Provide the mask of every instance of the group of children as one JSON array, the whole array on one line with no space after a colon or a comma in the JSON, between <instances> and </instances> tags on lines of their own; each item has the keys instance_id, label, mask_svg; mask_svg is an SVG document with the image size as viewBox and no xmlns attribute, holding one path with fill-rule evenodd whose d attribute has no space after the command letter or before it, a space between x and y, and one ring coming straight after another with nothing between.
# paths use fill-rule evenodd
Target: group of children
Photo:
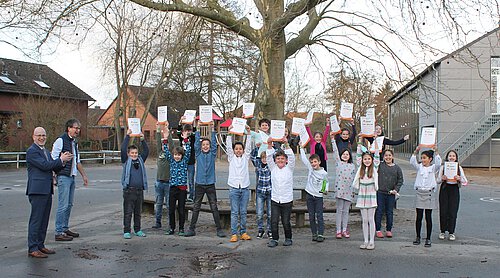
<instances>
[{"instance_id":1,"label":"group of children","mask_svg":"<svg viewBox=\"0 0 500 278\"><path fill-rule=\"evenodd\" d=\"M386 237L392 237L393 213L396 199L403 184L402 169L394 163L393 150L385 149L385 145L398 145L408 140L408 135L397 142L384 138L380 147L376 136L383 136L382 128L378 125L373 138L359 137L355 161L351 151L356 135L355 122L351 123L352 131L344 127L339 134L330 131L328 119L324 133L316 132L312 134L308 125L306 129L312 139L309 143L309 158L298 139L284 138L275 142L264 135L269 135L270 120L262 119L259 123L259 132L255 132L246 127L245 142L233 142L233 135L226 136L227 154L229 165L228 181L231 212L231 242L252 239L247 230L247 209L250 192L249 160L254 164L257 184L256 189L257 238L263 238L266 234L269 239L268 247L278 246L279 234L278 228L280 219L285 233L284 247L292 245L292 231L290 221L293 203L293 175L295 164L295 156L289 145L300 146L300 158L309 171L305 188L307 208L313 241L324 242L323 198L329 191L326 141L330 135L335 163L334 186L336 205L336 239L350 238L348 223L351 203L356 199L356 207L360 209L362 218L363 242L359 248L371 250L375 248L374 239L384 237L381 228L382 216L386 217ZM202 199L206 193L219 237L225 237L219 218L215 185L216 133L213 129L211 139L200 137L199 131L193 132L192 125L186 125L179 131L181 145L174 148L167 123L157 127L157 140L159 152L157 179L156 224L152 228L161 228L161 213L164 199L168 199L169 223L170 227L165 234L171 235L175 233L175 209L179 216L178 236L194 236ZM455 240L454 232L459 201L459 187L468 183L461 166L456 177L445 177L441 160L435 149L422 151L420 164L415 156L421 151L418 147L409 162L418 170L415 182L416 200L416 234L415 245L420 244L422 220L425 212L427 232L425 247L431 247L432 210L437 208L436 194L439 189L439 196L441 231L438 239L444 239L448 231L450 240ZM132 211L134 216L134 231L137 236L144 237L145 233L141 231L140 212L143 198L142 193L147 187L144 163L148 155L147 144L141 139L142 152L139 156L136 145L129 146L129 132L122 145L124 213L124 238L131 238L131 223ZM196 165L194 188L188 187L194 199L193 214L188 231L184 231L185 213L188 185L188 169L191 157L195 158L191 165ZM458 154L451 150L446 156L446 161L458 162ZM264 224L264 207L268 221Z\"/></svg>"}]
</instances>

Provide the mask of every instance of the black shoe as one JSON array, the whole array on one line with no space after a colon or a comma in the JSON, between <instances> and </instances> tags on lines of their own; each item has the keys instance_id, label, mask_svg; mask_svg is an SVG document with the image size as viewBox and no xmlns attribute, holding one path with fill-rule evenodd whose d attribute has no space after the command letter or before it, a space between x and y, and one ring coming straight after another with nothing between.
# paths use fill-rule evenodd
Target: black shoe
<instances>
[{"instance_id":1,"label":"black shoe","mask_svg":"<svg viewBox=\"0 0 500 278\"><path fill-rule=\"evenodd\" d=\"M264 235L264 231L259 231L257 236L256 237L256 238L261 239L262 239Z\"/></svg>"},{"instance_id":2,"label":"black shoe","mask_svg":"<svg viewBox=\"0 0 500 278\"><path fill-rule=\"evenodd\" d=\"M191 237L196 235L195 231L191 229L188 229L186 233L183 235L186 237Z\"/></svg>"},{"instance_id":3,"label":"black shoe","mask_svg":"<svg viewBox=\"0 0 500 278\"><path fill-rule=\"evenodd\" d=\"M72 241L73 239L74 238L65 234L58 234L60 235L55 235L55 241Z\"/></svg>"},{"instance_id":4,"label":"black shoe","mask_svg":"<svg viewBox=\"0 0 500 278\"><path fill-rule=\"evenodd\" d=\"M272 232L270 231L267 232L267 237L270 239L272 239Z\"/></svg>"},{"instance_id":5,"label":"black shoe","mask_svg":"<svg viewBox=\"0 0 500 278\"><path fill-rule=\"evenodd\" d=\"M283 242L283 246L291 246L293 242L292 243L292 239L285 239L284 244Z\"/></svg>"},{"instance_id":6,"label":"black shoe","mask_svg":"<svg viewBox=\"0 0 500 278\"><path fill-rule=\"evenodd\" d=\"M151 227L154 229L161 229L161 224L157 223L153 226Z\"/></svg>"},{"instance_id":7,"label":"black shoe","mask_svg":"<svg viewBox=\"0 0 500 278\"><path fill-rule=\"evenodd\" d=\"M175 231L173 229L169 229L165 234L166 235L174 235Z\"/></svg>"},{"instance_id":8,"label":"black shoe","mask_svg":"<svg viewBox=\"0 0 500 278\"><path fill-rule=\"evenodd\" d=\"M75 238L79 237L79 233L75 232L73 232L68 229L68 231L67 229L64 233L68 236L72 236L71 237Z\"/></svg>"},{"instance_id":9,"label":"black shoe","mask_svg":"<svg viewBox=\"0 0 500 278\"><path fill-rule=\"evenodd\" d=\"M318 239L318 235L314 234L313 236L312 234L312 241L317 241Z\"/></svg>"},{"instance_id":10,"label":"black shoe","mask_svg":"<svg viewBox=\"0 0 500 278\"><path fill-rule=\"evenodd\" d=\"M225 238L226 236L225 232L221 229L216 231L218 232L216 233L219 238Z\"/></svg>"},{"instance_id":11,"label":"black shoe","mask_svg":"<svg viewBox=\"0 0 500 278\"><path fill-rule=\"evenodd\" d=\"M268 247L273 248L277 246L278 246L278 241L277 241L273 239L269 241L267 245Z\"/></svg>"},{"instance_id":12,"label":"black shoe","mask_svg":"<svg viewBox=\"0 0 500 278\"><path fill-rule=\"evenodd\" d=\"M426 239L425 242L424 247L431 247L431 240L430 239Z\"/></svg>"},{"instance_id":13,"label":"black shoe","mask_svg":"<svg viewBox=\"0 0 500 278\"><path fill-rule=\"evenodd\" d=\"M417 238L413 241L413 245L420 245L421 242L420 237L415 237Z\"/></svg>"}]
</instances>

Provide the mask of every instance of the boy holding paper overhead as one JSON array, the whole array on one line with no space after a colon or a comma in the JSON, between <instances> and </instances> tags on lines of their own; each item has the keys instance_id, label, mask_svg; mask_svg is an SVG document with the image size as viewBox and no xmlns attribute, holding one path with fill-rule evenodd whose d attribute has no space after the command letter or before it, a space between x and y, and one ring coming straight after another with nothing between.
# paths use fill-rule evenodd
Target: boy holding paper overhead
<instances>
[{"instance_id":1,"label":"boy holding paper overhead","mask_svg":"<svg viewBox=\"0 0 500 278\"><path fill-rule=\"evenodd\" d=\"M458 162L458 155L456 151L450 150L446 155L444 164L440 169L438 179L441 183L439 194L440 224L440 230L439 239L444 240L448 231L449 235L449 240L452 241L456 240L455 234L456 220L459 207L460 198L460 194L459 190L462 185L467 185L468 182L463 169Z\"/></svg>"}]
</instances>

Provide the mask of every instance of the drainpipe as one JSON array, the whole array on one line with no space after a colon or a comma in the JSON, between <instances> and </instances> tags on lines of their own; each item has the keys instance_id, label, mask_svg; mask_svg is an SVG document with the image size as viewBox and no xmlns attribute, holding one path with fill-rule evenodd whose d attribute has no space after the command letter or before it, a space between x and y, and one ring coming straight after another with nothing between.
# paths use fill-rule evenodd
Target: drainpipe
<instances>
[{"instance_id":1,"label":"drainpipe","mask_svg":"<svg viewBox=\"0 0 500 278\"><path fill-rule=\"evenodd\" d=\"M432 70L434 71L435 77L435 88L434 88L436 96L436 107L435 111L436 111L435 123L435 127L437 131L438 131L438 127L439 119L438 117L439 115L438 111L439 107L439 74L435 66L435 63L433 63L432 66ZM436 132L436 143L439 142L439 133L440 132ZM437 146L438 149L440 149L440 146Z\"/></svg>"}]
</instances>

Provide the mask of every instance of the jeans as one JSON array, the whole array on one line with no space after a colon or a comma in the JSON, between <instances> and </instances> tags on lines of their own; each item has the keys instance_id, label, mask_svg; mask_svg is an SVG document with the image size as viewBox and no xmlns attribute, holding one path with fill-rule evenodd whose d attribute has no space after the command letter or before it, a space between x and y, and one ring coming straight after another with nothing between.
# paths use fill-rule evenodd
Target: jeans
<instances>
[{"instance_id":1,"label":"jeans","mask_svg":"<svg viewBox=\"0 0 500 278\"><path fill-rule=\"evenodd\" d=\"M156 224L161 227L161 223L163 208L163 206L164 202L165 204L168 209L169 203L169 194L170 190L168 181L165 181L157 180L155 184L155 193L156 197L155 204L155 210Z\"/></svg>"},{"instance_id":2,"label":"jeans","mask_svg":"<svg viewBox=\"0 0 500 278\"><path fill-rule=\"evenodd\" d=\"M238 217L240 221L239 226L240 230L240 234L246 233L247 211L247 207L249 199L250 190L247 188L236 188L230 187L229 193L231 210L231 234L236 236L238 229Z\"/></svg>"},{"instance_id":3,"label":"jeans","mask_svg":"<svg viewBox=\"0 0 500 278\"><path fill-rule=\"evenodd\" d=\"M293 202L283 203L279 203L272 201L271 204L271 222L272 236L274 240L279 240L278 223L281 216L281 221L284 229L285 235L285 239L292 239L292 232L290 220Z\"/></svg>"},{"instance_id":4,"label":"jeans","mask_svg":"<svg viewBox=\"0 0 500 278\"><path fill-rule=\"evenodd\" d=\"M307 193L307 206L311 231L313 235L323 235L324 231L323 208L323 197L317 197Z\"/></svg>"},{"instance_id":5,"label":"jeans","mask_svg":"<svg viewBox=\"0 0 500 278\"><path fill-rule=\"evenodd\" d=\"M194 181L195 173L195 166L194 164L192 165L188 165L187 168L187 174L189 193L189 199L194 200L195 196L195 185Z\"/></svg>"},{"instance_id":6,"label":"jeans","mask_svg":"<svg viewBox=\"0 0 500 278\"><path fill-rule=\"evenodd\" d=\"M28 195L31 206L31 212L29 220L28 235L28 252L33 252L45 248L44 243L46 236L47 230L50 214L52 202L52 194L32 194Z\"/></svg>"},{"instance_id":7,"label":"jeans","mask_svg":"<svg viewBox=\"0 0 500 278\"><path fill-rule=\"evenodd\" d=\"M57 176L58 205L56 215L55 230L55 234L58 235L62 234L69 229L69 220L71 211L73 204L74 199L75 183L75 177L73 176L70 177L62 175Z\"/></svg>"},{"instance_id":8,"label":"jeans","mask_svg":"<svg viewBox=\"0 0 500 278\"><path fill-rule=\"evenodd\" d=\"M440 190L439 199L440 221L440 229L442 233L447 231L451 234L454 234L456 225L456 221L459 207L460 198L460 194L458 185L453 185L442 183Z\"/></svg>"},{"instance_id":9,"label":"jeans","mask_svg":"<svg viewBox=\"0 0 500 278\"><path fill-rule=\"evenodd\" d=\"M196 226L202 201L205 194L207 195L208 200L212 213L213 217L217 230L221 230L222 228L220 221L220 217L217 205L216 189L214 184L204 185L196 184L194 205L190 227L190 230L194 231Z\"/></svg>"},{"instance_id":10,"label":"jeans","mask_svg":"<svg viewBox=\"0 0 500 278\"><path fill-rule=\"evenodd\" d=\"M256 195L256 209L257 219L258 231L264 231L263 223L264 213L264 207L266 207L267 219L267 231L271 231L271 193L270 191L266 193L257 192Z\"/></svg>"},{"instance_id":11,"label":"jeans","mask_svg":"<svg viewBox=\"0 0 500 278\"><path fill-rule=\"evenodd\" d=\"M377 192L377 205L375 217L375 221L376 231L381 231L382 217L384 213L386 216L386 231L392 231L393 223L393 213L395 202L395 195L381 192Z\"/></svg>"},{"instance_id":12,"label":"jeans","mask_svg":"<svg viewBox=\"0 0 500 278\"><path fill-rule=\"evenodd\" d=\"M123 229L124 233L131 233L131 226L132 214L134 219L134 232L139 232L141 229L141 215L143 200L144 199L143 194L143 190L135 188L127 188L123 190L123 202L124 218L123 223L124 227Z\"/></svg>"},{"instance_id":13,"label":"jeans","mask_svg":"<svg viewBox=\"0 0 500 278\"><path fill-rule=\"evenodd\" d=\"M170 187L169 206L169 221L170 229L175 230L175 211L177 205L177 210L179 217L179 230L184 230L185 218L185 204L187 192L186 190L182 190L175 186Z\"/></svg>"}]
</instances>

